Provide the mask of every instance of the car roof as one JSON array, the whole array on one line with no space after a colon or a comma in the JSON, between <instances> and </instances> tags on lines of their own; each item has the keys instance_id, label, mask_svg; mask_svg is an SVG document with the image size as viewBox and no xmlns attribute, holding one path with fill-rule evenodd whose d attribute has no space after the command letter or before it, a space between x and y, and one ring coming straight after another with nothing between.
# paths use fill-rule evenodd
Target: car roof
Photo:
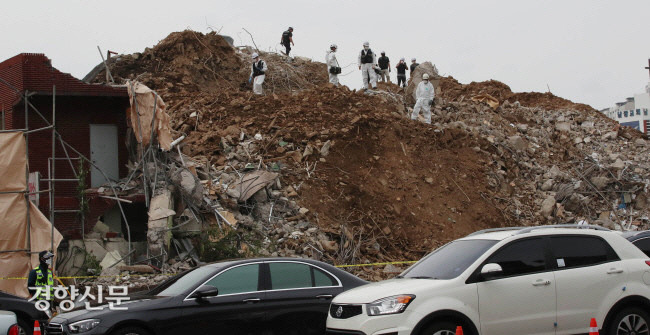
<instances>
[{"instance_id":1,"label":"car roof","mask_svg":"<svg viewBox=\"0 0 650 335\"><path fill-rule=\"evenodd\" d=\"M207 264L203 266L207 266L217 268L238 264L252 263L259 262L280 261L284 261L303 262L321 266L326 265L332 266L332 265L318 261L310 259L295 257L267 257L265 258L233 259L229 259Z\"/></svg>"},{"instance_id":2,"label":"car roof","mask_svg":"<svg viewBox=\"0 0 650 335\"><path fill-rule=\"evenodd\" d=\"M461 240L472 240L476 239L485 240L495 240L500 241L515 236L527 236L546 235L569 234L599 235L601 236L610 234L614 231L598 226L588 225L541 225L543 226L520 227L510 227L489 229L478 231L460 239Z\"/></svg>"}]
</instances>

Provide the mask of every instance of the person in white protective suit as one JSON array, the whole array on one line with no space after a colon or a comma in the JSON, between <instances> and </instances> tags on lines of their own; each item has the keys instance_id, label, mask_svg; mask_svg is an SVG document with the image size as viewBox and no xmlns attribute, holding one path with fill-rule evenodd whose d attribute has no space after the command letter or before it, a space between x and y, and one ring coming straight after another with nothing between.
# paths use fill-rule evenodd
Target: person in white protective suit
<instances>
[{"instance_id":1,"label":"person in white protective suit","mask_svg":"<svg viewBox=\"0 0 650 335\"><path fill-rule=\"evenodd\" d=\"M263 88L262 86L264 82L265 78L265 74L268 69L267 65L264 61L260 59L258 53L253 53L252 55L253 61L251 73L249 80L249 83L252 79L253 83L253 91L255 94L262 95L263 93Z\"/></svg>"},{"instance_id":2,"label":"person in white protective suit","mask_svg":"<svg viewBox=\"0 0 650 335\"><path fill-rule=\"evenodd\" d=\"M431 124L431 108L435 94L434 88L429 79L429 75L425 73L422 77L423 80L418 84L416 91L416 103L412 112L411 117L412 120L416 120L419 115L421 109L426 122L424 123Z\"/></svg>"},{"instance_id":3,"label":"person in white protective suit","mask_svg":"<svg viewBox=\"0 0 650 335\"><path fill-rule=\"evenodd\" d=\"M363 83L364 89L368 89L369 82L373 89L377 89L377 75L374 69L376 65L377 61L376 55L372 51L369 47L369 42L363 42L363 50L360 51L358 58L358 62L359 68L362 72Z\"/></svg>"},{"instance_id":4,"label":"person in white protective suit","mask_svg":"<svg viewBox=\"0 0 650 335\"><path fill-rule=\"evenodd\" d=\"M341 70L336 57L337 45L333 43L330 47L330 51L327 52L326 57L326 62L328 70L329 78L329 82L335 86L339 86L339 82L338 75Z\"/></svg>"}]
</instances>

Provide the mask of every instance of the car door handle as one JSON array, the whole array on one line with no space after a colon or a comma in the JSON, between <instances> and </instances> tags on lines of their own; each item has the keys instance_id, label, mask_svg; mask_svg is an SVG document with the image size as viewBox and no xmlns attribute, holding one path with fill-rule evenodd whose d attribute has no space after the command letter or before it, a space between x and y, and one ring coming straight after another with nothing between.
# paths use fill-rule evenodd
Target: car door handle
<instances>
[{"instance_id":1,"label":"car door handle","mask_svg":"<svg viewBox=\"0 0 650 335\"><path fill-rule=\"evenodd\" d=\"M543 286L550 285L551 283L551 281L549 280L538 279L531 284L534 286Z\"/></svg>"},{"instance_id":2,"label":"car door handle","mask_svg":"<svg viewBox=\"0 0 650 335\"><path fill-rule=\"evenodd\" d=\"M261 301L261 299L257 298L251 298L247 299L244 299L243 302L246 303L257 303Z\"/></svg>"},{"instance_id":3,"label":"car door handle","mask_svg":"<svg viewBox=\"0 0 650 335\"><path fill-rule=\"evenodd\" d=\"M606 274L616 274L623 273L624 271L623 269L619 268L612 268L606 272L608 273Z\"/></svg>"},{"instance_id":4,"label":"car door handle","mask_svg":"<svg viewBox=\"0 0 650 335\"><path fill-rule=\"evenodd\" d=\"M333 298L333 295L329 294L322 294L324 295L320 295L316 296L316 298L321 299L329 299Z\"/></svg>"}]
</instances>

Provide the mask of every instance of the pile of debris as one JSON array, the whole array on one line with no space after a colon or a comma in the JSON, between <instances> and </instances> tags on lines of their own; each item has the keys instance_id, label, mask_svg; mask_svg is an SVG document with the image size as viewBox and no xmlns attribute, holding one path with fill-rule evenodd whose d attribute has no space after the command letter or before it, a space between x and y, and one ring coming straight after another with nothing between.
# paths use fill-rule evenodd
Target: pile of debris
<instances>
[{"instance_id":1,"label":"pile of debris","mask_svg":"<svg viewBox=\"0 0 650 335\"><path fill-rule=\"evenodd\" d=\"M270 63L265 96L255 96L243 84L249 75L243 64L248 62L250 49L237 50L226 45L221 36L187 31L174 34L140 56L121 56L109 66L115 78L139 78L156 90L167 103L173 137L187 136L165 159L166 166L146 164L134 168L135 175L164 171L157 190L181 191L182 197L175 200L174 216L166 227L194 225L196 234L187 238L201 261L256 255L308 257L343 264L416 259L445 242L483 228L567 222L589 222L620 229L648 228L648 190L650 165L647 142L638 132L622 127L587 106L570 102L547 93L514 93L504 84L494 81L462 85L450 77L439 77L434 66L429 69L439 82L432 127L407 119L414 82L405 90L386 84L377 91L355 91L327 84L324 64L265 53L262 57ZM373 280L386 275L369 270L356 270ZM186 248L181 259L193 256Z\"/></svg>"}]
</instances>

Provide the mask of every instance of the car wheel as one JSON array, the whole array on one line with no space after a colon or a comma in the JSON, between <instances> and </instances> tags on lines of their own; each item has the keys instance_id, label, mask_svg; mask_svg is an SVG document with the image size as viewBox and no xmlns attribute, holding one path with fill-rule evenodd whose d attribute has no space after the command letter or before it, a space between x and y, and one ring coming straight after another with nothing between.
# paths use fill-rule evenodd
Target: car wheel
<instances>
[{"instance_id":1,"label":"car wheel","mask_svg":"<svg viewBox=\"0 0 650 335\"><path fill-rule=\"evenodd\" d=\"M141 328L137 327L127 327L119 329L118 330L110 334L113 335L149 335L151 334L147 331Z\"/></svg>"},{"instance_id":2,"label":"car wheel","mask_svg":"<svg viewBox=\"0 0 650 335\"><path fill-rule=\"evenodd\" d=\"M457 325L452 324L447 322L442 322L438 323L435 323L424 329L419 335L455 335L455 330L456 332Z\"/></svg>"},{"instance_id":3,"label":"car wheel","mask_svg":"<svg viewBox=\"0 0 650 335\"><path fill-rule=\"evenodd\" d=\"M18 319L18 335L32 335L33 329L33 325L30 326L29 322L26 321L22 319Z\"/></svg>"},{"instance_id":4,"label":"car wheel","mask_svg":"<svg viewBox=\"0 0 650 335\"><path fill-rule=\"evenodd\" d=\"M611 323L608 330L608 335L650 335L650 315L645 311L639 308L626 308L618 313Z\"/></svg>"}]
</instances>

